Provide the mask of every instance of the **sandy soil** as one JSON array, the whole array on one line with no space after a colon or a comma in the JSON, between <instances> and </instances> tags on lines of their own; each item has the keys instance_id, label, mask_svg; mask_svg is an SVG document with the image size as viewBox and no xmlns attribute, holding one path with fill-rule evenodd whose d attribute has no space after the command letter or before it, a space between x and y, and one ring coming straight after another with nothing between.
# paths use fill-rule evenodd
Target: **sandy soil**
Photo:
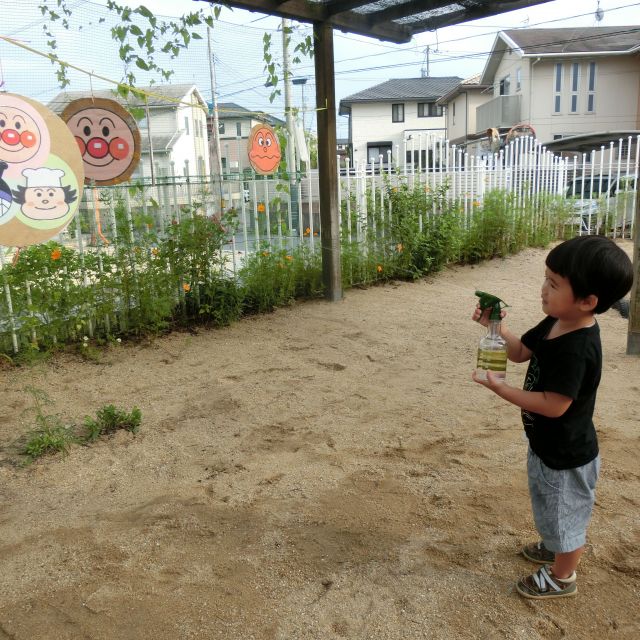
<instances>
[{"instance_id":1,"label":"sandy soil","mask_svg":"<svg viewBox=\"0 0 640 640\"><path fill-rule=\"evenodd\" d=\"M523 600L513 589L514 580L533 569L518 553L521 544L534 539L525 478L526 448L518 411L469 379L482 329L470 321L475 287L495 292L511 303L510 327L520 333L540 318L539 295L545 250L528 250L517 256L472 267L454 267L428 280L349 291L342 303L310 302L244 321L224 330L172 335L146 344L112 347L99 365L66 357L33 368L0 371L0 640L109 639L397 639L418 638L637 639L640 635L640 559L638 424L640 358L625 356L627 323L614 310L600 317L606 361L597 410L603 468L588 550L580 567L578 598L542 603ZM48 410L78 421L106 403L142 408L143 424L137 437L125 433L22 468L13 464L12 445L31 425L26 384L45 390L56 404ZM510 365L509 379L521 382L525 365Z\"/></svg>"}]
</instances>

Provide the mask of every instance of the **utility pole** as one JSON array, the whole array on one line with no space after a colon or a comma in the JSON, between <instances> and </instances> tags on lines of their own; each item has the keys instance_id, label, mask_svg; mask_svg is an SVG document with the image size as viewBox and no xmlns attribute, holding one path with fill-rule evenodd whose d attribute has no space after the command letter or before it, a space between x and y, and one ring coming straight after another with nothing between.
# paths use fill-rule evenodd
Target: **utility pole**
<instances>
[{"instance_id":1,"label":"utility pole","mask_svg":"<svg viewBox=\"0 0 640 640\"><path fill-rule=\"evenodd\" d=\"M290 31L289 20L282 18L282 25L283 68L284 82L284 91L286 126L288 135L287 146L287 168L290 179L290 196L291 202L292 224L294 229L298 230L298 206L296 170L295 127L291 103L292 84L291 79L289 52L289 37Z\"/></svg>"},{"instance_id":2,"label":"utility pole","mask_svg":"<svg viewBox=\"0 0 640 640\"><path fill-rule=\"evenodd\" d=\"M218 201L220 208L222 208L222 169L219 130L218 107L216 93L216 82L214 58L212 53L210 27L207 27L207 42L208 52L213 115L212 137L209 141L210 174L213 191L214 185L214 163L219 177L220 191Z\"/></svg>"},{"instance_id":3,"label":"utility pole","mask_svg":"<svg viewBox=\"0 0 640 640\"><path fill-rule=\"evenodd\" d=\"M635 223L635 232L633 253L634 275L634 281L630 295L629 316L627 347L627 355L640 355L640 231L640 196L636 200Z\"/></svg>"}]
</instances>

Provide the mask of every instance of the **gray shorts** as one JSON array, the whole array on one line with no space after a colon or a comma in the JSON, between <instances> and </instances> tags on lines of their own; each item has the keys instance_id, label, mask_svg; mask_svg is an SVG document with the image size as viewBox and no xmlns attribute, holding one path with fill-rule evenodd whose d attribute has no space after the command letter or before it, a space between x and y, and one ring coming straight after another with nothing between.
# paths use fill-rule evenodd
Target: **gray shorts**
<instances>
[{"instance_id":1,"label":"gray shorts","mask_svg":"<svg viewBox=\"0 0 640 640\"><path fill-rule=\"evenodd\" d=\"M529 449L527 465L530 497L535 525L546 548L557 553L572 552L586 543L586 533L595 499L595 489L600 467L600 456L583 466L571 469L559 470L547 467L538 456Z\"/></svg>"}]
</instances>

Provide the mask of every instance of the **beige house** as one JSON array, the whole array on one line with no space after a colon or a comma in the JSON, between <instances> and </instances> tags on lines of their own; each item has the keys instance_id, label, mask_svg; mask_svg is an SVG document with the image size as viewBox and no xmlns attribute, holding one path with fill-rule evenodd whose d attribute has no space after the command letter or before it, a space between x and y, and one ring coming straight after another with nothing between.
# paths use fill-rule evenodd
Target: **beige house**
<instances>
[{"instance_id":1,"label":"beige house","mask_svg":"<svg viewBox=\"0 0 640 640\"><path fill-rule=\"evenodd\" d=\"M492 86L490 98L476 107L475 131L466 135L469 150L486 151L486 132L488 128L497 128L503 137L512 126L524 123L532 126L539 141L543 144L569 137L595 133L611 132L611 140L617 140L619 132L627 132L640 129L640 26L598 27L508 30L499 32L478 84ZM462 135L448 118L448 138L453 139ZM451 100L446 103L448 115L451 109Z\"/></svg>"},{"instance_id":2,"label":"beige house","mask_svg":"<svg viewBox=\"0 0 640 640\"><path fill-rule=\"evenodd\" d=\"M386 164L390 155L394 163L411 162L412 153L414 163L418 163L418 154L422 155L421 161L424 166L427 153L433 139L442 140L446 137L446 124L442 108L436 101L459 84L461 77L422 77L420 78L393 79L344 98L340 102L339 114L349 118L349 142L352 152L352 162L366 163L379 162L380 156Z\"/></svg>"},{"instance_id":3,"label":"beige house","mask_svg":"<svg viewBox=\"0 0 640 640\"><path fill-rule=\"evenodd\" d=\"M480 74L475 75L464 80L437 101L438 105L444 108L446 127L446 136L451 145L464 146L469 139L473 139L478 130L476 124L476 111L479 106L492 99L492 86L488 84L480 84Z\"/></svg>"}]
</instances>

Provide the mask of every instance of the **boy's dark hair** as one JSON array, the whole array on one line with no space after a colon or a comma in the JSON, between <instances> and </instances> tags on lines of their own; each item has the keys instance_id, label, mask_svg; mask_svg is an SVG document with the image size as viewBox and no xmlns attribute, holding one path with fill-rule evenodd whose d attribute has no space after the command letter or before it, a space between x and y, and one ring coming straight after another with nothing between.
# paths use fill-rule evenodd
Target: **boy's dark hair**
<instances>
[{"instance_id":1,"label":"boy's dark hair","mask_svg":"<svg viewBox=\"0 0 640 640\"><path fill-rule=\"evenodd\" d=\"M546 266L552 271L568 279L575 297L580 300L594 294L598 299L598 303L593 312L599 314L607 311L611 305L625 296L631 288L633 281L633 266L629 257L615 242L602 236L579 236L563 242L550 251L546 259Z\"/></svg>"}]
</instances>

